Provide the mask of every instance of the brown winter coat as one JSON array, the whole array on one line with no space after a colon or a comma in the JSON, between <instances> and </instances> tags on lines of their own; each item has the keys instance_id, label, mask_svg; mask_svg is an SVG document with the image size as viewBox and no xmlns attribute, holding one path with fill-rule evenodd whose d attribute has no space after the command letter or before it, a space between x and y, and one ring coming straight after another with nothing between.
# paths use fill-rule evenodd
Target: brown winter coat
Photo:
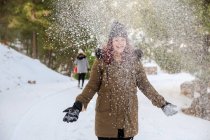
<instances>
[{"instance_id":1,"label":"brown winter coat","mask_svg":"<svg viewBox=\"0 0 210 140\"><path fill-rule=\"evenodd\" d=\"M143 65L138 58L135 56L128 60L121 63L114 61L110 64L105 64L103 60L99 59L96 59L92 67L91 74L89 81L87 85L81 94L77 96L76 100L82 102L82 103L86 109L90 101L95 94L98 93L96 104L95 130L96 136L101 137L117 137L118 133L118 129L124 129L125 137L132 137L138 134L138 109L137 86L151 101L155 106L160 107L166 104L166 102L162 96L158 94L156 90L152 86L149 82L144 71Z\"/></svg>"}]
</instances>

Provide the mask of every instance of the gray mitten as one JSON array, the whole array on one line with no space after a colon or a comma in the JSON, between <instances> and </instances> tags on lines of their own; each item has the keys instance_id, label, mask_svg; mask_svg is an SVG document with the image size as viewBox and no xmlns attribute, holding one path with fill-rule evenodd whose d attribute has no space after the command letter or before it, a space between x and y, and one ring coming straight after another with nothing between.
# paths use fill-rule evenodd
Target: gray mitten
<instances>
[{"instance_id":1,"label":"gray mitten","mask_svg":"<svg viewBox=\"0 0 210 140\"><path fill-rule=\"evenodd\" d=\"M174 115L178 113L177 108L177 106L167 102L166 105L165 105L162 107L161 108L164 113L166 116L170 116Z\"/></svg>"}]
</instances>

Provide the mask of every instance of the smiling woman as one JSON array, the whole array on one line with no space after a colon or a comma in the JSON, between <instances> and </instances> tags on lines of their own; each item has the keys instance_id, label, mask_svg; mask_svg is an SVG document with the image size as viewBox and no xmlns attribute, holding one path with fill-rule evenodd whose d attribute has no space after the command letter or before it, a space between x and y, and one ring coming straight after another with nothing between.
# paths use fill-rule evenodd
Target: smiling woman
<instances>
[{"instance_id":1,"label":"smiling woman","mask_svg":"<svg viewBox=\"0 0 210 140\"><path fill-rule=\"evenodd\" d=\"M67 112L63 119L64 122L73 122L78 120L79 114L83 108L86 109L90 101L97 92L98 96L96 103L95 132L99 140L133 140L133 137L138 134L138 108L137 87L149 98L154 105L162 109L166 116L170 116L175 114L178 112L174 108L175 106L165 100L153 87L148 80L144 71L143 65L140 60L141 53L130 46L128 41L127 32L124 25L118 22L114 22L112 25L107 45L100 51L98 59L97 58L92 67L90 79L88 83L81 94L77 96L76 101L72 107L68 108L63 112Z\"/></svg>"},{"instance_id":2,"label":"smiling woman","mask_svg":"<svg viewBox=\"0 0 210 140\"><path fill-rule=\"evenodd\" d=\"M126 39L123 37L114 37L113 40L113 46L115 53L121 54L124 50L126 46Z\"/></svg>"},{"instance_id":3,"label":"smiling woman","mask_svg":"<svg viewBox=\"0 0 210 140\"><path fill-rule=\"evenodd\" d=\"M113 43L114 55L114 59L117 61L121 61L121 52L122 54L126 46L126 39L123 37L114 37L113 39Z\"/></svg>"}]
</instances>

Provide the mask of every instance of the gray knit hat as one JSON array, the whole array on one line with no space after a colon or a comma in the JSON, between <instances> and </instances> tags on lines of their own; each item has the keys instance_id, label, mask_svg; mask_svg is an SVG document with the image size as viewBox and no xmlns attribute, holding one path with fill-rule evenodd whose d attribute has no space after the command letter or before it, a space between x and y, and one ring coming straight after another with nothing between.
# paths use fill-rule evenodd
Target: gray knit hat
<instances>
[{"instance_id":1,"label":"gray knit hat","mask_svg":"<svg viewBox=\"0 0 210 140\"><path fill-rule=\"evenodd\" d=\"M122 24L116 21L112 23L111 30L109 36L109 38L117 37L118 36L127 38L127 33L125 25Z\"/></svg>"}]
</instances>

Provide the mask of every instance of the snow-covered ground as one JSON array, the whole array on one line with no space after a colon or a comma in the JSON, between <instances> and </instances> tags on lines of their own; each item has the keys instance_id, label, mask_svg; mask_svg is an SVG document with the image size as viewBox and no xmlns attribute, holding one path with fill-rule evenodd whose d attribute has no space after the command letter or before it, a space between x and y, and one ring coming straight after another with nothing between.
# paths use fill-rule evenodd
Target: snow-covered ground
<instances>
[{"instance_id":1,"label":"snow-covered ground","mask_svg":"<svg viewBox=\"0 0 210 140\"><path fill-rule=\"evenodd\" d=\"M69 77L63 76L49 69L38 61L18 53L12 49L8 49L6 46L0 45L0 71L1 75L0 82L0 140L85 140L97 140L97 139L94 133L95 102L96 94L89 105L87 111L81 113L78 121L74 123L64 123L62 119L64 115L63 110L72 105L76 96L82 91L76 87L77 83L75 80L71 80ZM180 112L176 115L171 117L166 117L161 110L153 106L149 100L139 91L139 128L140 132L134 139L139 140L210 140L210 122L205 120L186 115ZM180 94L179 87L182 82L193 80L192 76L186 73L182 73L171 75L159 71L158 75L148 76L149 80L159 93L163 95L168 101L178 105L179 108L189 106L192 101ZM36 84L28 84L27 80L36 80Z\"/></svg>"}]
</instances>

